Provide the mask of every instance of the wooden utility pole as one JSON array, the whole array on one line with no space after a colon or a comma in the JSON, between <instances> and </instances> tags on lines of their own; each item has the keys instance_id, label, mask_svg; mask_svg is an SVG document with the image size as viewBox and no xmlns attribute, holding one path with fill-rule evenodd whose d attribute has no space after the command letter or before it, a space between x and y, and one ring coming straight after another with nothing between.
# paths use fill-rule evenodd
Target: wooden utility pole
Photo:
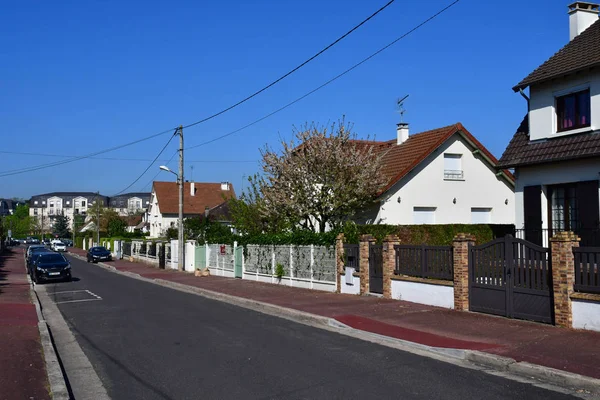
<instances>
[{"instance_id":1,"label":"wooden utility pole","mask_svg":"<svg viewBox=\"0 0 600 400\"><path fill-rule=\"evenodd\" d=\"M183 271L185 268L185 247L183 223L184 207L184 149L183 128L180 124L179 133L180 138L179 143L179 206L178 231L178 270Z\"/></svg>"},{"instance_id":2,"label":"wooden utility pole","mask_svg":"<svg viewBox=\"0 0 600 400\"><path fill-rule=\"evenodd\" d=\"M98 246L100 245L99 236L100 221L99 202L99 190L96 194L96 200L95 200L97 207L97 219L96 224L97 236L97 240L96 245Z\"/></svg>"}]
</instances>

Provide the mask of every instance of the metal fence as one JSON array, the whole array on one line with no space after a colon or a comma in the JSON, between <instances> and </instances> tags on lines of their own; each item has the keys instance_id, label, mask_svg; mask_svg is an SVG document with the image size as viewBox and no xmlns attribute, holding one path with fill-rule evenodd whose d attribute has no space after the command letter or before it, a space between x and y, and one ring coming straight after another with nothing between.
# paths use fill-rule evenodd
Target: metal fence
<instances>
[{"instance_id":1,"label":"metal fence","mask_svg":"<svg viewBox=\"0 0 600 400\"><path fill-rule=\"evenodd\" d=\"M395 275L405 275L414 277L435 279L448 280L453 280L453 251L451 246L430 246L422 245L418 246L410 245L394 245L395 252L396 266L394 271Z\"/></svg>"},{"instance_id":2,"label":"metal fence","mask_svg":"<svg viewBox=\"0 0 600 400\"><path fill-rule=\"evenodd\" d=\"M576 292L599 293L600 295L600 272L599 268L600 258L600 247L577 247L573 249L575 268L575 276L574 289Z\"/></svg>"},{"instance_id":3,"label":"metal fence","mask_svg":"<svg viewBox=\"0 0 600 400\"><path fill-rule=\"evenodd\" d=\"M122 242L122 250L123 256L131 256L132 254L132 243L130 242Z\"/></svg>"},{"instance_id":4,"label":"metal fence","mask_svg":"<svg viewBox=\"0 0 600 400\"><path fill-rule=\"evenodd\" d=\"M562 231L558 229L515 229L515 237L519 239L523 239L544 247L550 247L549 239L554 235ZM580 237L580 246L585 247L587 246L592 247L596 247L600 246L600 228L578 228L573 230L573 232Z\"/></svg>"},{"instance_id":5,"label":"metal fence","mask_svg":"<svg viewBox=\"0 0 600 400\"><path fill-rule=\"evenodd\" d=\"M348 267L354 268L356 272L360 272L359 263L359 244L344 244L344 254L345 266Z\"/></svg>"}]
</instances>

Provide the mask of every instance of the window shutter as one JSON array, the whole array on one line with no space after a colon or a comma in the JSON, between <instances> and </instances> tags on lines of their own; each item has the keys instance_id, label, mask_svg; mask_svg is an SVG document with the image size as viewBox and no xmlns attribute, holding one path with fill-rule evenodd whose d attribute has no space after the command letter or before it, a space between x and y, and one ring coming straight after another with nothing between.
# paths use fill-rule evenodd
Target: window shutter
<instances>
[{"instance_id":1,"label":"window shutter","mask_svg":"<svg viewBox=\"0 0 600 400\"><path fill-rule=\"evenodd\" d=\"M578 182L576 188L576 197L579 227L576 231L581 238L581 244L584 246L597 246L599 237L598 232L599 222L600 218L599 213L599 205L598 180L590 181Z\"/></svg>"},{"instance_id":2,"label":"window shutter","mask_svg":"<svg viewBox=\"0 0 600 400\"><path fill-rule=\"evenodd\" d=\"M524 187L524 210L525 232L525 240L542 246L542 220L541 197L541 186L537 185L538 186L528 186Z\"/></svg>"}]
</instances>

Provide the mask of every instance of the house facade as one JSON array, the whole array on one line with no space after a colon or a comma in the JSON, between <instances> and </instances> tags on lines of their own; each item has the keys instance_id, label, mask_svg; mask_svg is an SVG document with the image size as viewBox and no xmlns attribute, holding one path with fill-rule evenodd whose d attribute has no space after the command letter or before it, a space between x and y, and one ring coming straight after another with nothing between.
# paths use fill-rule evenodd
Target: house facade
<instances>
[{"instance_id":1,"label":"house facade","mask_svg":"<svg viewBox=\"0 0 600 400\"><path fill-rule=\"evenodd\" d=\"M162 182L154 181L149 206L146 216L146 220L149 226L149 236L155 238L164 236L167 229L172 228L177 228L178 224L179 208L179 188L177 182ZM212 209L220 206L231 198L235 198L235 192L233 187L229 182L217 183L184 182L184 218L196 217L204 215Z\"/></svg>"},{"instance_id":2,"label":"house facade","mask_svg":"<svg viewBox=\"0 0 600 400\"><path fill-rule=\"evenodd\" d=\"M116 210L120 216L129 216L138 214L140 215L146 212L150 203L151 192L136 192L134 193L129 193L116 196L110 197L109 202L109 207Z\"/></svg>"},{"instance_id":3,"label":"house facade","mask_svg":"<svg viewBox=\"0 0 600 400\"><path fill-rule=\"evenodd\" d=\"M547 247L548 238L561 231L573 231L581 237L581 244L585 246L600 246L600 204L599 200L600 146L600 72L597 68L600 64L600 21L598 17L599 5L591 3L577 2L569 5L569 22L570 40L566 45L513 88L527 99L528 114L520 125L500 160L500 167L514 168L516 179L516 226L520 237ZM523 92L529 87L529 97Z\"/></svg>"},{"instance_id":4,"label":"house facade","mask_svg":"<svg viewBox=\"0 0 600 400\"><path fill-rule=\"evenodd\" d=\"M14 212L18 206L23 205L26 203L10 199L4 199L0 198L0 216L6 216L14 214Z\"/></svg>"},{"instance_id":5,"label":"house facade","mask_svg":"<svg viewBox=\"0 0 600 400\"><path fill-rule=\"evenodd\" d=\"M450 126L410 135L407 123L398 124L396 139L388 142L379 142L377 146L382 155L383 171L388 183L381 192L376 203L359 217L358 223L393 224L513 224L515 219L514 210L514 179L510 171L497 169L497 159L460 123Z\"/></svg>"},{"instance_id":6,"label":"house facade","mask_svg":"<svg viewBox=\"0 0 600 400\"><path fill-rule=\"evenodd\" d=\"M108 197L91 192L54 192L50 193L32 196L30 200L30 216L34 217L41 231L46 232L51 230L56 217L60 215L64 215L68 218L70 228L73 228L74 215L82 215L85 219L90 211L90 207L95 201L99 201L104 207L108 205Z\"/></svg>"}]
</instances>

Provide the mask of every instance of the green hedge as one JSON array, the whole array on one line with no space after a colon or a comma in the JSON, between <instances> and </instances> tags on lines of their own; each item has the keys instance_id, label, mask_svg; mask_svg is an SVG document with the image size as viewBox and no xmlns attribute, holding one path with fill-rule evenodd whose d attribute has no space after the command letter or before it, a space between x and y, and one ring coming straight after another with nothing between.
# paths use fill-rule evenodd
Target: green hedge
<instances>
[{"instance_id":1,"label":"green hedge","mask_svg":"<svg viewBox=\"0 0 600 400\"><path fill-rule=\"evenodd\" d=\"M466 233L474 235L478 244L486 243L496 238L515 233L515 229L514 225L472 224L423 225L354 225L348 224L343 231L345 235L345 242L350 243L358 243L361 234L369 234L375 237L380 243L386 235L393 234L397 235L403 244L420 244L424 243L430 245L450 245L454 237L459 233Z\"/></svg>"}]
</instances>

